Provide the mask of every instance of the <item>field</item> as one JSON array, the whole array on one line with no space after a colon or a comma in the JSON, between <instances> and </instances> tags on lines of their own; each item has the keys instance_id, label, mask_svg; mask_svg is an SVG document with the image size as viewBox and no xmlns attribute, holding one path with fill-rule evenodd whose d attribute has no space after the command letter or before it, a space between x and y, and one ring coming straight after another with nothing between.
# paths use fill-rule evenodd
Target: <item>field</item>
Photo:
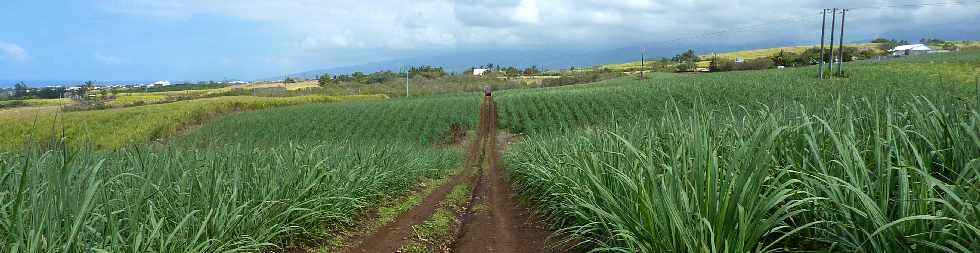
<instances>
[{"instance_id":1,"label":"field","mask_svg":"<svg viewBox=\"0 0 980 253\"><path fill-rule=\"evenodd\" d=\"M649 81L610 81L594 85L502 94L500 98L502 126L530 136L508 153L508 162L522 196L539 206L566 236L609 251L635 252L723 250L736 252L783 250L823 250L851 252L906 252L918 249L929 251L972 252L980 246L980 205L978 165L980 122L978 93L972 70L980 60L980 54L923 58L887 63L852 64L850 79L814 83L811 68L703 75L695 78L667 73Z\"/></svg>"},{"instance_id":2,"label":"field","mask_svg":"<svg viewBox=\"0 0 980 253\"><path fill-rule=\"evenodd\" d=\"M140 143L157 140L177 133L187 127L199 124L228 112L254 110L279 106L331 102L362 100L384 99L380 96L332 97L324 96L305 96L282 98L237 97L219 97L143 106L116 109L59 113L55 111L36 113L25 112L5 115L0 121L4 124L4 131L0 132L0 150L9 151L24 147L26 143L49 145L67 137L74 143L87 145L99 149L117 149L133 142Z\"/></svg>"},{"instance_id":3,"label":"field","mask_svg":"<svg viewBox=\"0 0 980 253\"><path fill-rule=\"evenodd\" d=\"M109 150L79 148L48 135L35 138L50 143L47 150L0 153L0 238L7 251L207 252L334 251L374 245L374 238L412 239L383 249L414 251L458 251L473 245L533 245L522 239L548 238L522 230L502 231L493 222L528 222L520 213L538 213L558 244L577 245L577 251L620 252L737 252L760 251L893 252L975 252L980 249L980 107L976 70L980 65L980 52L962 52L879 62L846 64L847 78L817 81L815 67L693 75L657 73L642 81L629 77L569 86L499 91L481 103L474 87L459 87L460 93L390 99L304 105L235 113L188 130L210 111L231 111L234 105L254 109L289 104L292 98L247 98L260 105L235 103L218 98L63 115L63 126L91 126L86 139ZM374 210L386 210L405 199L418 199L409 206L394 208L410 215L381 214L389 220L365 236L355 233ZM52 121L45 121L44 128L30 127L31 116L20 116L14 129L61 129ZM526 210L506 211L499 206L518 206L509 193L512 185ZM441 241L459 230L459 244ZM10 140L2 145L9 149L26 145ZM142 144L161 137L167 137L165 144ZM15 132L2 139L17 139L27 132ZM442 180L437 189L423 183ZM473 238L481 230L491 236ZM474 199L460 199L469 190ZM534 252L562 251L537 248ZM346 99L317 97L329 101Z\"/></svg>"},{"instance_id":4,"label":"field","mask_svg":"<svg viewBox=\"0 0 980 253\"><path fill-rule=\"evenodd\" d=\"M27 99L25 100L14 100L0 101L0 110L5 108L22 107L34 107L55 106L72 105L74 101L67 99Z\"/></svg>"},{"instance_id":5,"label":"field","mask_svg":"<svg viewBox=\"0 0 980 253\"><path fill-rule=\"evenodd\" d=\"M775 48L759 49L719 53L709 53L701 56L704 57L708 57L715 56L723 58L732 59L740 58L745 59L751 59L767 57L771 56L781 51L792 53L803 53L807 48L819 47L819 45L803 45L801 46L779 47ZM860 50L865 49L872 50L876 52L883 52L878 48L879 44L875 43L859 43L855 44L846 44L845 47L855 47ZM826 45L828 50L830 45Z\"/></svg>"}]
</instances>

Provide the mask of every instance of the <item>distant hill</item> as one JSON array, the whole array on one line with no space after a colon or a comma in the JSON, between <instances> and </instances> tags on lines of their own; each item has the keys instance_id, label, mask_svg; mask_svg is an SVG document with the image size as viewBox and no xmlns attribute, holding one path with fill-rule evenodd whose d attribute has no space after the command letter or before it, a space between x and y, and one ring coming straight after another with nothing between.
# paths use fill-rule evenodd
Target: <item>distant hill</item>
<instances>
[{"instance_id":1,"label":"distant hill","mask_svg":"<svg viewBox=\"0 0 980 253\"><path fill-rule=\"evenodd\" d=\"M820 45L799 45L795 46L759 47L752 49L736 50L732 51L720 50L715 50L714 52L706 51L695 51L702 57L709 57L713 55L721 58L732 59L740 58L745 59L753 59L757 58L768 57L782 51L796 53L803 53L807 48L818 47ZM629 61L602 65L604 67L612 69L625 69L638 67L641 61L633 60ZM881 52L879 44L875 43L845 43L845 46L852 47L856 47L860 49L869 49ZM962 49L980 49L980 41L950 41ZM934 49L940 49L942 45L928 45ZM827 48L829 51L829 44Z\"/></svg>"},{"instance_id":2,"label":"distant hill","mask_svg":"<svg viewBox=\"0 0 980 253\"><path fill-rule=\"evenodd\" d=\"M355 72L369 73L383 70L398 71L405 66L415 66L428 65L442 67L447 71L454 72L459 72L469 68L490 63L503 66L527 67L532 65L542 67L546 69L565 69L573 66L578 67L585 67L616 63L639 61L641 48L646 48L646 57L650 59L664 57L670 57L688 49L690 47L668 44L646 43L637 45L608 49L602 49L593 51L583 50L574 51L570 50L539 51L523 50L463 52L431 56L384 61L358 65L321 69L289 74L291 78L313 79L325 73L335 74L347 74ZM751 44L739 45L705 44L692 47L696 52L721 51L732 51L744 49L763 48L786 45L777 41L770 41ZM266 78L258 80L281 80L283 76Z\"/></svg>"}]
</instances>

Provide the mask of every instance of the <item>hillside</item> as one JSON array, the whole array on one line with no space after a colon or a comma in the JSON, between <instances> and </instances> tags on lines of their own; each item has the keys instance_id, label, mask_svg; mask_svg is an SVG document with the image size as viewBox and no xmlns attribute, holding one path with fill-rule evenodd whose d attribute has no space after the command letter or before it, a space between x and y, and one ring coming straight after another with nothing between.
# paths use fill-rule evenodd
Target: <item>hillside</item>
<instances>
[{"instance_id":1,"label":"hillside","mask_svg":"<svg viewBox=\"0 0 980 253\"><path fill-rule=\"evenodd\" d=\"M789 46L753 49L722 52L697 52L702 59L713 57L718 57L731 60L738 59L752 59L768 57L776 54L781 51L800 54L809 48L819 47L819 45L799 45L797 46ZM600 67L607 68L613 70L626 70L637 69L640 65L640 61L631 61L631 62L601 65ZM845 47L854 47L860 50L871 50L877 53L885 53L879 48L880 44L876 43L846 43ZM953 43L963 50L980 49L980 41L954 41ZM698 67L708 67L709 61L698 62ZM930 45L930 47L937 48L941 48L941 45ZM829 50L829 45L825 45L826 49ZM647 60L657 60L652 57Z\"/></svg>"}]
</instances>

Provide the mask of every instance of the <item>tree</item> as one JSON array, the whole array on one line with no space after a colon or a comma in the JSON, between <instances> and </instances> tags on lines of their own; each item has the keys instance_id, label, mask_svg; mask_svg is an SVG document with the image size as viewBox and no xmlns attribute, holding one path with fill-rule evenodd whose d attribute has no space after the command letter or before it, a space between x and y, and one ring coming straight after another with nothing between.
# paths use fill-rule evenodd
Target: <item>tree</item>
<instances>
[{"instance_id":1,"label":"tree","mask_svg":"<svg viewBox=\"0 0 980 253\"><path fill-rule=\"evenodd\" d=\"M535 66L531 66L529 67L524 69L523 71L523 75L529 75L527 76L539 74L540 73L539 69Z\"/></svg>"},{"instance_id":2,"label":"tree","mask_svg":"<svg viewBox=\"0 0 980 253\"><path fill-rule=\"evenodd\" d=\"M790 52L786 52L781 49L779 52L769 57L774 64L780 66L796 66L799 61L800 55L795 53Z\"/></svg>"},{"instance_id":3,"label":"tree","mask_svg":"<svg viewBox=\"0 0 980 253\"><path fill-rule=\"evenodd\" d=\"M675 66L675 71L680 72L690 71L696 68L696 64L692 62L688 62L686 61L680 63Z\"/></svg>"},{"instance_id":4,"label":"tree","mask_svg":"<svg viewBox=\"0 0 980 253\"><path fill-rule=\"evenodd\" d=\"M700 58L695 54L693 50L689 49L685 52L677 55L672 59L672 61L677 62L696 62L700 60Z\"/></svg>"},{"instance_id":5,"label":"tree","mask_svg":"<svg viewBox=\"0 0 980 253\"><path fill-rule=\"evenodd\" d=\"M958 46L955 44L950 42L946 42L942 44L942 49L945 50L954 51L958 50Z\"/></svg>"},{"instance_id":6,"label":"tree","mask_svg":"<svg viewBox=\"0 0 980 253\"><path fill-rule=\"evenodd\" d=\"M325 87L332 83L333 80L332 80L330 75L327 73L322 74L324 75L319 76L318 81L318 85L321 87Z\"/></svg>"},{"instance_id":7,"label":"tree","mask_svg":"<svg viewBox=\"0 0 980 253\"><path fill-rule=\"evenodd\" d=\"M89 92L95 90L95 82L90 80L91 81L88 81L84 82L84 84L81 88L80 92L82 96L87 96Z\"/></svg>"},{"instance_id":8,"label":"tree","mask_svg":"<svg viewBox=\"0 0 980 253\"><path fill-rule=\"evenodd\" d=\"M419 67L413 67L409 69L410 75L418 77L419 76L431 79L442 77L446 75L446 73L442 67L424 66Z\"/></svg>"},{"instance_id":9,"label":"tree","mask_svg":"<svg viewBox=\"0 0 980 253\"><path fill-rule=\"evenodd\" d=\"M711 61L709 65L709 71L713 72L717 72L730 71L734 69L734 65L735 65L734 61L727 59L721 58L716 56L711 58Z\"/></svg>"},{"instance_id":10,"label":"tree","mask_svg":"<svg viewBox=\"0 0 980 253\"><path fill-rule=\"evenodd\" d=\"M877 38L873 40L872 39L871 43L889 43L895 40L891 40L884 38Z\"/></svg>"},{"instance_id":11,"label":"tree","mask_svg":"<svg viewBox=\"0 0 980 253\"><path fill-rule=\"evenodd\" d=\"M370 83L367 75L362 72L353 72L351 76L354 82L362 84L366 84Z\"/></svg>"},{"instance_id":12,"label":"tree","mask_svg":"<svg viewBox=\"0 0 980 253\"><path fill-rule=\"evenodd\" d=\"M30 89L27 85L22 82L19 82L15 84L15 93L14 97L19 98L23 98L27 96Z\"/></svg>"},{"instance_id":13,"label":"tree","mask_svg":"<svg viewBox=\"0 0 980 253\"><path fill-rule=\"evenodd\" d=\"M899 41L894 39L884 39L880 38L872 41L874 43L879 43L878 48L885 51L892 49L900 45L907 45L911 43L907 40L903 40Z\"/></svg>"},{"instance_id":14,"label":"tree","mask_svg":"<svg viewBox=\"0 0 980 253\"><path fill-rule=\"evenodd\" d=\"M504 69L503 70L504 74L509 77L515 77L519 75L520 75L520 70L512 66L511 66Z\"/></svg>"},{"instance_id":15,"label":"tree","mask_svg":"<svg viewBox=\"0 0 980 253\"><path fill-rule=\"evenodd\" d=\"M930 44L934 45L939 44L945 44L946 42L945 40L937 38L923 38L919 40L921 44Z\"/></svg>"},{"instance_id":16,"label":"tree","mask_svg":"<svg viewBox=\"0 0 980 253\"><path fill-rule=\"evenodd\" d=\"M370 74L367 77L369 83L383 83L394 79L399 78L399 74L386 70L382 71L378 71Z\"/></svg>"}]
</instances>

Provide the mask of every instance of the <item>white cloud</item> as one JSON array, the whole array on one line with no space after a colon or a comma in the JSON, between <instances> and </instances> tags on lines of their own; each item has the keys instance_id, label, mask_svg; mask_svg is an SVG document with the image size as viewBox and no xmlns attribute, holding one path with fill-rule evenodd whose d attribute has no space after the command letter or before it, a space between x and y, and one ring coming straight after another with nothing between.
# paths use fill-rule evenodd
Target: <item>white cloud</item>
<instances>
[{"instance_id":1,"label":"white cloud","mask_svg":"<svg viewBox=\"0 0 980 253\"><path fill-rule=\"evenodd\" d=\"M534 24L539 22L539 11L536 0L521 0L520 4L517 6L513 12L513 16L515 20L520 22Z\"/></svg>"},{"instance_id":2,"label":"white cloud","mask_svg":"<svg viewBox=\"0 0 980 253\"><path fill-rule=\"evenodd\" d=\"M279 28L288 35L273 38L299 52L389 49L393 50L416 49L438 50L467 48L521 47L526 48L552 47L558 44L597 47L620 46L646 42L669 41L676 38L691 38L671 43L700 43L707 40L730 44L779 41L806 42L816 40L819 23L818 11L822 8L838 6L844 7L887 6L893 1L878 0L858 3L839 0L826 1L738 0L723 2L703 0L670 0L664 1L642 0L606 1L598 0L432 0L405 1L391 0L357 1L280 0L111 0L103 3L104 7L120 13L166 19L187 20L196 15L220 16L246 20ZM848 32L851 38L867 39L883 32L917 26L923 30L944 28L939 24L968 20L975 23L980 13L980 8L967 8L952 5L908 8L860 9L850 12ZM696 36L719 31L729 32Z\"/></svg>"},{"instance_id":3,"label":"white cloud","mask_svg":"<svg viewBox=\"0 0 980 253\"><path fill-rule=\"evenodd\" d=\"M114 65L122 63L124 61L120 58L115 56L107 55L104 54L100 52L95 52L94 54L93 52L93 57L97 62L108 65Z\"/></svg>"},{"instance_id":4,"label":"white cloud","mask_svg":"<svg viewBox=\"0 0 980 253\"><path fill-rule=\"evenodd\" d=\"M16 44L0 41L0 60L4 60L15 63L26 63L31 61L31 57L24 48Z\"/></svg>"}]
</instances>

